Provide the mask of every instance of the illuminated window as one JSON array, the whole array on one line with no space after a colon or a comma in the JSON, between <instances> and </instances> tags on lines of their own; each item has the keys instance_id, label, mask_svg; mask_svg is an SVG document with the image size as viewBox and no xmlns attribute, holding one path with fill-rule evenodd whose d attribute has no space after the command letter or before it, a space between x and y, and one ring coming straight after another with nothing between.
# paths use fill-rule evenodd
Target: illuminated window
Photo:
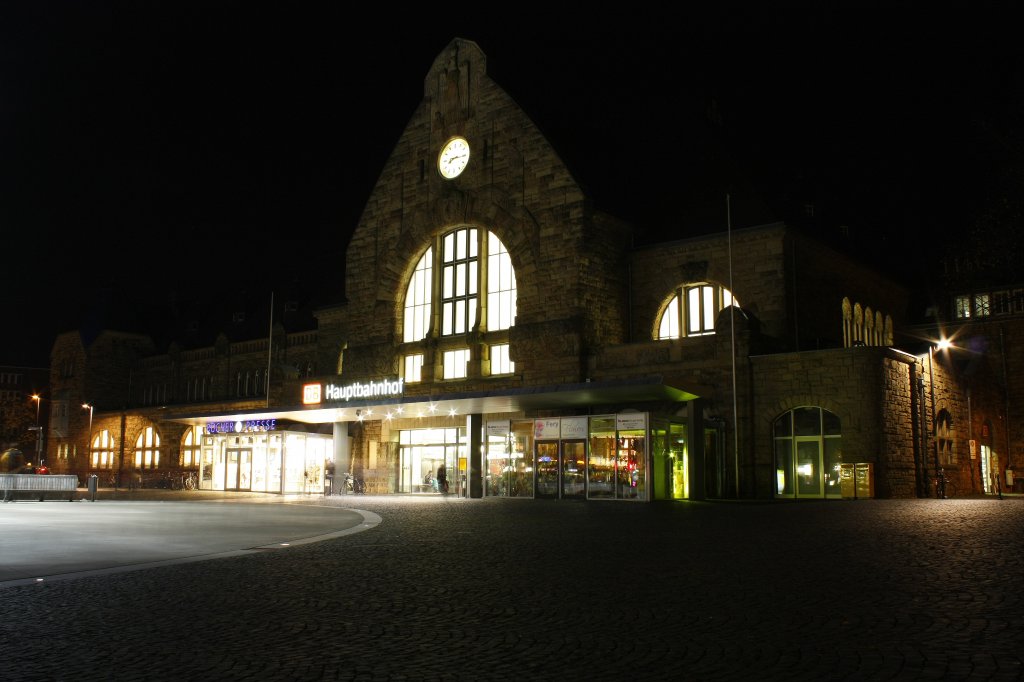
<instances>
[{"instance_id":1,"label":"illuminated window","mask_svg":"<svg viewBox=\"0 0 1024 682\"><path fill-rule=\"evenodd\" d=\"M514 370L514 363L510 358L508 344L499 344L490 347L490 359L491 375L513 374Z\"/></svg>"},{"instance_id":2,"label":"illuminated window","mask_svg":"<svg viewBox=\"0 0 1024 682\"><path fill-rule=\"evenodd\" d=\"M404 357L404 378L407 383L413 383L422 381L422 370L424 358L423 354L409 355Z\"/></svg>"},{"instance_id":3,"label":"illuminated window","mask_svg":"<svg viewBox=\"0 0 1024 682\"><path fill-rule=\"evenodd\" d=\"M426 335L429 327L431 310L432 270L432 249L428 248L418 263L407 288L405 303L404 324L404 334L403 338L405 342L413 342L423 339Z\"/></svg>"},{"instance_id":4,"label":"illuminated window","mask_svg":"<svg viewBox=\"0 0 1024 682\"><path fill-rule=\"evenodd\" d=\"M971 317L970 302L970 297L966 295L959 295L954 298L955 317L963 319Z\"/></svg>"},{"instance_id":5,"label":"illuminated window","mask_svg":"<svg viewBox=\"0 0 1024 682\"><path fill-rule=\"evenodd\" d=\"M514 326L517 313L517 285L510 255L501 240L494 233L465 225L440 236L434 245L424 251L407 282L403 304L401 338L405 344L417 344L428 337L452 337L477 332L483 333L506 330ZM443 377L447 379L467 377L469 350L446 353L443 357ZM406 381L422 381L423 348L419 344L401 352ZM408 364L419 362L419 367Z\"/></svg>"},{"instance_id":6,"label":"illuminated window","mask_svg":"<svg viewBox=\"0 0 1024 682\"><path fill-rule=\"evenodd\" d=\"M101 430L95 434L92 441L91 450L91 467L99 469L111 469L114 465L115 458L114 441L108 430Z\"/></svg>"},{"instance_id":7,"label":"illuminated window","mask_svg":"<svg viewBox=\"0 0 1024 682\"><path fill-rule=\"evenodd\" d=\"M503 244L492 233L488 233L488 316L487 327L489 331L509 329L513 325L516 315L516 303L517 299L516 280L509 255Z\"/></svg>"},{"instance_id":8,"label":"illuminated window","mask_svg":"<svg viewBox=\"0 0 1024 682\"><path fill-rule=\"evenodd\" d=\"M466 377L470 354L469 349L460 349L458 350L448 351L444 352L443 379L457 379Z\"/></svg>"},{"instance_id":9,"label":"illuminated window","mask_svg":"<svg viewBox=\"0 0 1024 682\"><path fill-rule=\"evenodd\" d=\"M990 295L986 293L981 294L976 294L974 298L974 314L979 317L989 316L991 311Z\"/></svg>"},{"instance_id":10,"label":"illuminated window","mask_svg":"<svg viewBox=\"0 0 1024 682\"><path fill-rule=\"evenodd\" d=\"M179 465L183 467L191 467L198 466L200 454L201 436L201 427L193 426L188 428L184 435L181 443Z\"/></svg>"},{"instance_id":11,"label":"illuminated window","mask_svg":"<svg viewBox=\"0 0 1024 682\"><path fill-rule=\"evenodd\" d=\"M722 287L706 283L692 283L679 288L665 306L660 317L656 339L660 340L714 334L716 320L720 311L732 305L740 306L728 290Z\"/></svg>"},{"instance_id":12,"label":"illuminated window","mask_svg":"<svg viewBox=\"0 0 1024 682\"><path fill-rule=\"evenodd\" d=\"M477 311L478 277L478 254L477 229L468 228L456 230L445 235L442 242L442 278L441 305L442 309L441 336L447 336L465 333L475 327Z\"/></svg>"},{"instance_id":13,"label":"illuminated window","mask_svg":"<svg viewBox=\"0 0 1024 682\"><path fill-rule=\"evenodd\" d=\"M151 469L159 467L160 449L160 437L153 427L147 427L139 436L136 442L135 449L135 469Z\"/></svg>"}]
</instances>

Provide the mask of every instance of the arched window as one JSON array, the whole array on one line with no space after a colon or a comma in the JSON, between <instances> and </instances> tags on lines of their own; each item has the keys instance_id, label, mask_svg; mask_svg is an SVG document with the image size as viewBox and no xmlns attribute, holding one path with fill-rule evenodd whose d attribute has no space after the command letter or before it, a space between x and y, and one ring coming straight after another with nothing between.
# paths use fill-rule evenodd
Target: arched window
<instances>
[{"instance_id":1,"label":"arched window","mask_svg":"<svg viewBox=\"0 0 1024 682\"><path fill-rule=\"evenodd\" d=\"M145 429L138 437L135 446L135 469L154 469L159 467L160 451L160 436L151 425Z\"/></svg>"},{"instance_id":2,"label":"arched window","mask_svg":"<svg viewBox=\"0 0 1024 682\"><path fill-rule=\"evenodd\" d=\"M517 295L516 278L509 253L499 238L491 232L467 226L458 228L444 234L435 245L427 248L417 263L407 284L404 298L401 336L405 344L416 344L429 336L457 338L478 328L485 333L505 331L514 325L517 312ZM438 368L446 380L469 377L468 364L472 357L468 347L449 347L441 354ZM424 367L423 347L415 346L404 350L400 366L407 381L420 381L432 376L433 371ZM510 372L511 363L497 363L495 367L501 375ZM439 328L433 329L432 321L437 319ZM494 340L507 343L507 337Z\"/></svg>"},{"instance_id":3,"label":"arched window","mask_svg":"<svg viewBox=\"0 0 1024 682\"><path fill-rule=\"evenodd\" d=\"M840 466L842 462L841 424L838 415L819 407L810 406L796 408L787 412L776 419L773 425L776 497L841 497L840 480Z\"/></svg>"},{"instance_id":4,"label":"arched window","mask_svg":"<svg viewBox=\"0 0 1024 682\"><path fill-rule=\"evenodd\" d=\"M729 290L723 287L704 282L687 284L677 289L662 311L659 321L656 339L661 340L714 334L717 317L720 311L731 305L740 305Z\"/></svg>"},{"instance_id":5,"label":"arched window","mask_svg":"<svg viewBox=\"0 0 1024 682\"><path fill-rule=\"evenodd\" d=\"M418 263L409 282L406 293L403 338L404 342L413 342L425 338L430 325L432 282L432 260L433 248L428 248Z\"/></svg>"},{"instance_id":6,"label":"arched window","mask_svg":"<svg viewBox=\"0 0 1024 682\"><path fill-rule=\"evenodd\" d=\"M91 467L101 469L109 469L113 468L115 459L114 440L109 431L104 429L95 433L91 446Z\"/></svg>"},{"instance_id":7,"label":"arched window","mask_svg":"<svg viewBox=\"0 0 1024 682\"><path fill-rule=\"evenodd\" d=\"M445 235L442 241L441 336L448 336L465 333L475 327L478 312L477 299L479 288L478 274L479 270L477 230L470 228L456 230Z\"/></svg>"},{"instance_id":8,"label":"arched window","mask_svg":"<svg viewBox=\"0 0 1024 682\"><path fill-rule=\"evenodd\" d=\"M180 453L179 465L183 467L195 467L199 465L202 427L196 426L191 426L186 431L182 439L180 447Z\"/></svg>"}]
</instances>

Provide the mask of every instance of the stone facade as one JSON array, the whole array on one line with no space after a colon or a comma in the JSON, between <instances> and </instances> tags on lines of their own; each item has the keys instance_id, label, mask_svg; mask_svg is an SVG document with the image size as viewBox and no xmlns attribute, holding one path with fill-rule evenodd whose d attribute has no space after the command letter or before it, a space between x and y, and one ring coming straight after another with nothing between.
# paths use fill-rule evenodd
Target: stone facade
<instances>
[{"instance_id":1,"label":"stone facade","mask_svg":"<svg viewBox=\"0 0 1024 682\"><path fill-rule=\"evenodd\" d=\"M67 404L95 402L94 428L115 431L122 447L153 423L161 430L169 468L175 467L184 423L161 420L162 408L211 414L292 408L305 381L364 381L403 375L406 354L423 354L422 380L406 382L404 398L412 400L467 394L503 395L544 388L648 379L690 394L694 401L621 398L571 406L557 403L474 418L521 419L619 411L644 411L661 418L689 422L694 456L707 457L702 431L719 463L691 462L695 498L707 482L720 496L771 499L777 494L774 425L781 415L800 407L820 407L842 423L842 461L871 464L877 497L929 495L937 409L953 413L955 425L989 423L989 431L1005 430L992 411L996 394L975 388L975 413L956 368L896 349L889 337L904 325L909 292L852 259L780 223L700 235L667 243L633 247L632 227L600 211L538 127L487 74L485 56L473 42L455 38L435 60L424 81L424 95L380 173L347 249L345 301L316 311L317 331L289 334L276 326L269 346L266 338L230 342L223 337L212 347L156 353L144 337L111 334L88 344L71 334L57 341L53 366L70 362L83 370L67 377L55 371L50 380ZM516 322L507 329L487 328L488 302L482 300L476 324L459 334L439 334L440 316L435 310L424 339L404 340L406 289L428 247L438 253L445 235L464 227L495 235L507 251L516 277ZM390 489L398 434L406 422L377 417L348 423L352 467L380 492ZM740 306L720 309L712 329L671 339L658 339L659 321L671 298L690 284L729 290ZM463 174L445 179L435 167L439 149L456 135L467 139L472 152ZM445 380L442 361L446 349L469 349L466 377ZM515 369L510 375L490 372L490 347L507 343ZM84 410L70 408L65 438L84 443ZM974 474L968 457L948 469L966 491ZM416 424L438 427L451 422L433 416ZM955 432L955 449L966 450L964 431ZM67 470L87 472L68 461Z\"/></svg>"}]
</instances>

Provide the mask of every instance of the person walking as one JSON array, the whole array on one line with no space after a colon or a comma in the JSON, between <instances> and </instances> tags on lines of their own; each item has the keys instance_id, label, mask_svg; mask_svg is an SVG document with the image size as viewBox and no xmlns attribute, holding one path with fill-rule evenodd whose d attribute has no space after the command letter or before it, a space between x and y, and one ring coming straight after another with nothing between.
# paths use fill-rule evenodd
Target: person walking
<instances>
[{"instance_id":1,"label":"person walking","mask_svg":"<svg viewBox=\"0 0 1024 682\"><path fill-rule=\"evenodd\" d=\"M449 490L449 486L447 476L445 464L442 463L437 472L437 478L438 490L443 494L447 494Z\"/></svg>"}]
</instances>

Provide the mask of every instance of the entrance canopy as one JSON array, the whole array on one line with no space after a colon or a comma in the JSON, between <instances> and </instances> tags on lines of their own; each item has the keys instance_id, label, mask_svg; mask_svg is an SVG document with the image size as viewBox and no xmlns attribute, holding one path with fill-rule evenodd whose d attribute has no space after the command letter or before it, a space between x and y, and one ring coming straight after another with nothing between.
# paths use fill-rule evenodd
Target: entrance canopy
<instances>
[{"instance_id":1,"label":"entrance canopy","mask_svg":"<svg viewBox=\"0 0 1024 682\"><path fill-rule=\"evenodd\" d=\"M500 393L481 392L448 393L436 396L405 396L394 398L354 399L325 406L301 405L216 413L173 413L162 416L165 420L201 426L209 421L274 419L316 424L410 417L502 413L545 409L576 408L600 405L618 405L655 402L686 402L699 396L665 384L659 375L618 381L590 382L508 390Z\"/></svg>"}]
</instances>

